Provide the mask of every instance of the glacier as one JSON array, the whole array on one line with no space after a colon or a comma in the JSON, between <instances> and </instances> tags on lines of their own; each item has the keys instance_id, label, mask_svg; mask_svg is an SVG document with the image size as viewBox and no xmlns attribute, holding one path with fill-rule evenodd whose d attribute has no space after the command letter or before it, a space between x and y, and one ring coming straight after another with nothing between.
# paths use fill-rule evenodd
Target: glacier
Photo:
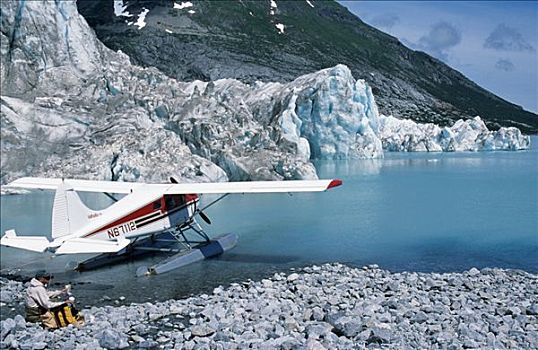
<instances>
[{"instance_id":1,"label":"glacier","mask_svg":"<svg viewBox=\"0 0 538 350\"><path fill-rule=\"evenodd\" d=\"M22 176L46 176L131 181L162 182L173 176L182 181L201 181L315 179L317 175L312 159L344 159L381 158L386 151L470 151L527 149L531 140L514 127L490 131L479 117L465 121L461 120L449 127L417 123L379 114L371 88L364 80L354 78L346 65L339 65L302 76L288 83L245 83L232 79L203 82L181 82L167 76L155 68L143 68L132 64L125 54L108 49L99 41L82 16L78 14L75 1L1 2L2 18L0 71L2 93L0 97L1 143L1 184ZM117 3L116 10L124 14L123 2Z\"/></svg>"},{"instance_id":2,"label":"glacier","mask_svg":"<svg viewBox=\"0 0 538 350\"><path fill-rule=\"evenodd\" d=\"M440 127L431 123L419 123L409 120L402 120L389 116L381 115L379 121L379 135L385 151L410 152L439 152L472 151L519 150L528 149L530 145L530 137L522 135L519 129L512 127L507 128L503 127L496 131L490 131L480 117L467 120L459 120L449 127Z\"/></svg>"}]
</instances>

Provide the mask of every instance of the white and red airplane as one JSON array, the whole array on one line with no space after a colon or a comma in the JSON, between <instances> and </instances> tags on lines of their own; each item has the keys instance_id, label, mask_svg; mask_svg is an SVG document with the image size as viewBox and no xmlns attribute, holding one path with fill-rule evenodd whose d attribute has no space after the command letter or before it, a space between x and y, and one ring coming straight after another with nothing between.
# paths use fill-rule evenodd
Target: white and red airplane
<instances>
[{"instance_id":1,"label":"white and red airplane","mask_svg":"<svg viewBox=\"0 0 538 350\"><path fill-rule=\"evenodd\" d=\"M49 251L58 254L82 254L86 253L101 254L98 258L99 262L110 261L111 257L124 256L136 250L162 250L178 252L177 256L149 269L144 267L136 274L159 273L205 258L219 254L235 246L238 237L233 233L211 241L196 221L194 216L198 215L209 224L209 219L198 206L200 194L222 194L219 198L207 205L204 209L214 204L227 195L234 193L270 193L313 192L324 191L342 184L342 180L308 180L212 183L188 183L180 184L172 178L170 184L154 184L50 178L24 177L9 183L6 188L43 189L56 191L54 201L52 216L52 242L43 236L18 236L14 230L8 230L0 240L1 245L39 252ZM81 200L76 191L99 192L111 197L115 202L104 210L96 211L89 209ZM161 242L181 242L182 249L163 248ZM193 240L187 237L186 231L197 234L202 240ZM79 270L93 265L88 263L77 265ZM112 194L126 194L119 201ZM94 257L90 263L97 262Z\"/></svg>"}]
</instances>

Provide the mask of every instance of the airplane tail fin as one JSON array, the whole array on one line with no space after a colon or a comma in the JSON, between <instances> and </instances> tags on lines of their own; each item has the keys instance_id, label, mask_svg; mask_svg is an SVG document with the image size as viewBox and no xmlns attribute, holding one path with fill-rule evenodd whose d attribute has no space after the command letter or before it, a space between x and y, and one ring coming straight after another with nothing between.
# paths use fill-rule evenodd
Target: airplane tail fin
<instances>
[{"instance_id":1,"label":"airplane tail fin","mask_svg":"<svg viewBox=\"0 0 538 350\"><path fill-rule=\"evenodd\" d=\"M68 235L79 229L88 223L91 216L98 212L90 209L83 203L78 195L68 183L62 181L62 183L57 187L54 201L52 219L52 238L54 239Z\"/></svg>"}]
</instances>

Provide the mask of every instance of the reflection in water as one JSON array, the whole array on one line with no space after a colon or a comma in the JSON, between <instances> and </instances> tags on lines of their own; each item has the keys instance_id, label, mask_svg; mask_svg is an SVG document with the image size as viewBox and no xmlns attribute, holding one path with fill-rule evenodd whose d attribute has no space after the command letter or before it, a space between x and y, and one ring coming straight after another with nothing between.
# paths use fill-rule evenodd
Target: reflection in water
<instances>
[{"instance_id":1,"label":"reflection in water","mask_svg":"<svg viewBox=\"0 0 538 350\"><path fill-rule=\"evenodd\" d=\"M319 172L327 174L334 174L341 177L353 174L368 175L375 175L379 174L384 162L384 159L365 159L363 160L352 160L330 161L315 161L314 163Z\"/></svg>"},{"instance_id":2,"label":"reflection in water","mask_svg":"<svg viewBox=\"0 0 538 350\"><path fill-rule=\"evenodd\" d=\"M300 257L295 256L277 255L264 255L242 254L238 254L231 252L222 255L215 259L222 261L226 261L246 263L252 263L275 264L289 264L295 262L300 261Z\"/></svg>"}]
</instances>

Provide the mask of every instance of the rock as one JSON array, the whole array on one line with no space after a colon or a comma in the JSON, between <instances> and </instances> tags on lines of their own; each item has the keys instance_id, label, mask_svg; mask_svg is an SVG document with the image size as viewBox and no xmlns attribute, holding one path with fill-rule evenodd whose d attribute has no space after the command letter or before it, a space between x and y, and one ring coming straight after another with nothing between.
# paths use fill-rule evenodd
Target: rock
<instances>
[{"instance_id":1,"label":"rock","mask_svg":"<svg viewBox=\"0 0 538 350\"><path fill-rule=\"evenodd\" d=\"M271 288L273 286L273 282L272 281L267 279L263 279L261 282L264 288Z\"/></svg>"},{"instance_id":2,"label":"rock","mask_svg":"<svg viewBox=\"0 0 538 350\"><path fill-rule=\"evenodd\" d=\"M479 348L479 346L477 342L472 339L465 339L463 342L463 347L466 348L474 349Z\"/></svg>"},{"instance_id":3,"label":"rock","mask_svg":"<svg viewBox=\"0 0 538 350\"><path fill-rule=\"evenodd\" d=\"M445 349L480 348L535 348L538 343L534 298L536 275L520 272L486 271L478 278L470 276L469 272L444 274L391 273L380 269L356 269L339 264L330 264L294 272L298 277L290 283L283 273L269 280L258 282L249 281L224 288L217 294L195 296L184 300L127 305L119 307L107 306L84 310L88 323L81 329L69 327L51 332L42 330L39 326L25 323L21 315L1 321L2 347L29 349L53 342L62 348L97 349L101 347L114 348L130 347L149 348L181 346L185 348L218 349L250 347L264 349L282 348L343 349L366 346L370 348L441 348ZM394 293L385 287L393 281L400 282L400 289ZM472 290L461 287L471 278L475 286ZM149 321L152 315L160 315L153 321ZM493 297L483 298L484 292ZM193 324L186 329L184 323Z\"/></svg>"},{"instance_id":4,"label":"rock","mask_svg":"<svg viewBox=\"0 0 538 350\"><path fill-rule=\"evenodd\" d=\"M480 271L477 269L473 267L474 268L471 268L468 272L469 275L472 276L476 276L480 274Z\"/></svg>"},{"instance_id":5,"label":"rock","mask_svg":"<svg viewBox=\"0 0 538 350\"><path fill-rule=\"evenodd\" d=\"M388 329L380 327L375 327L371 329L371 333L367 340L366 341L367 344L378 344L378 345L390 343L392 338L392 332Z\"/></svg>"},{"instance_id":6,"label":"rock","mask_svg":"<svg viewBox=\"0 0 538 350\"><path fill-rule=\"evenodd\" d=\"M15 330L19 330L26 329L26 321L23 316L19 315L16 315L14 318L14 320L16 324L14 328Z\"/></svg>"},{"instance_id":7,"label":"rock","mask_svg":"<svg viewBox=\"0 0 538 350\"><path fill-rule=\"evenodd\" d=\"M296 273L294 273L290 274L287 278L288 283L289 282L292 282L298 279L299 277L300 276Z\"/></svg>"},{"instance_id":8,"label":"rock","mask_svg":"<svg viewBox=\"0 0 538 350\"><path fill-rule=\"evenodd\" d=\"M536 303L526 308L526 313L527 315L531 315L538 316L538 303Z\"/></svg>"},{"instance_id":9,"label":"rock","mask_svg":"<svg viewBox=\"0 0 538 350\"><path fill-rule=\"evenodd\" d=\"M123 334L115 330L111 329L105 329L95 334L100 346L109 349L122 349L128 347L127 337Z\"/></svg>"},{"instance_id":10,"label":"rock","mask_svg":"<svg viewBox=\"0 0 538 350\"><path fill-rule=\"evenodd\" d=\"M363 327L362 323L359 319L345 316L338 319L333 325L336 331L349 338L353 338L362 331Z\"/></svg>"},{"instance_id":11,"label":"rock","mask_svg":"<svg viewBox=\"0 0 538 350\"><path fill-rule=\"evenodd\" d=\"M300 341L290 336L286 336L275 339L275 344L281 349L290 350L294 349L298 349L301 345Z\"/></svg>"},{"instance_id":12,"label":"rock","mask_svg":"<svg viewBox=\"0 0 538 350\"><path fill-rule=\"evenodd\" d=\"M16 326L16 323L14 319L8 318L8 319L0 321L0 339L4 339Z\"/></svg>"},{"instance_id":13,"label":"rock","mask_svg":"<svg viewBox=\"0 0 538 350\"><path fill-rule=\"evenodd\" d=\"M195 325L190 328L191 332L193 336L202 337L210 336L216 332L214 329L206 325L201 324L203 325Z\"/></svg>"},{"instance_id":14,"label":"rock","mask_svg":"<svg viewBox=\"0 0 538 350\"><path fill-rule=\"evenodd\" d=\"M8 290L0 290L0 303L1 301L3 305L11 303L14 301L14 293Z\"/></svg>"},{"instance_id":15,"label":"rock","mask_svg":"<svg viewBox=\"0 0 538 350\"><path fill-rule=\"evenodd\" d=\"M307 350L325 350L328 349L319 342L319 341L312 339L308 339L305 346Z\"/></svg>"},{"instance_id":16,"label":"rock","mask_svg":"<svg viewBox=\"0 0 538 350\"><path fill-rule=\"evenodd\" d=\"M329 333L333 328L334 327L330 324L325 322L316 322L307 325L305 331L308 338L309 339L319 339L325 337L325 335Z\"/></svg>"},{"instance_id":17,"label":"rock","mask_svg":"<svg viewBox=\"0 0 538 350\"><path fill-rule=\"evenodd\" d=\"M516 316L520 314L521 314L521 310L517 307L510 307L509 306L508 311L511 315Z\"/></svg>"},{"instance_id":18,"label":"rock","mask_svg":"<svg viewBox=\"0 0 538 350\"><path fill-rule=\"evenodd\" d=\"M388 283L386 287L387 287L387 290L394 291L398 291L400 287L400 285L399 281L392 281Z\"/></svg>"},{"instance_id":19,"label":"rock","mask_svg":"<svg viewBox=\"0 0 538 350\"><path fill-rule=\"evenodd\" d=\"M316 321L321 321L324 319L325 315L325 314L321 308L317 306L312 309L312 318Z\"/></svg>"},{"instance_id":20,"label":"rock","mask_svg":"<svg viewBox=\"0 0 538 350\"><path fill-rule=\"evenodd\" d=\"M140 336L135 334L136 335L132 335L131 338L134 341L138 343L143 342L145 339L144 338Z\"/></svg>"},{"instance_id":21,"label":"rock","mask_svg":"<svg viewBox=\"0 0 538 350\"><path fill-rule=\"evenodd\" d=\"M138 348L147 349L154 349L158 347L159 345L160 344L156 341L148 339L143 341L138 344Z\"/></svg>"},{"instance_id":22,"label":"rock","mask_svg":"<svg viewBox=\"0 0 538 350\"><path fill-rule=\"evenodd\" d=\"M34 342L32 348L34 350L39 350L47 348L48 344L45 342Z\"/></svg>"},{"instance_id":23,"label":"rock","mask_svg":"<svg viewBox=\"0 0 538 350\"><path fill-rule=\"evenodd\" d=\"M428 320L428 318L427 314L422 311L418 311L410 318L411 322L420 323L422 323Z\"/></svg>"}]
</instances>

